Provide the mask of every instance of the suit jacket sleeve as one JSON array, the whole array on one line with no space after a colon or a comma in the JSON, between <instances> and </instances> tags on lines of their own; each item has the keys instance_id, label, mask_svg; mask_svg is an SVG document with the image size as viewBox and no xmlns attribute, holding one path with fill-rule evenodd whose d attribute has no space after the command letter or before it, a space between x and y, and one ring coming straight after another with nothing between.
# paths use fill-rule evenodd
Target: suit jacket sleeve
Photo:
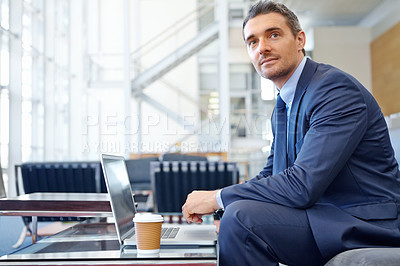
<instances>
[{"instance_id":1,"label":"suit jacket sleeve","mask_svg":"<svg viewBox=\"0 0 400 266\"><path fill-rule=\"evenodd\" d=\"M265 177L270 174L271 164L270 158L264 171L265 175L259 176L246 183L231 186L224 189L221 194L225 207L236 200L247 199L276 203L290 207L305 208L312 206L321 196L347 162L360 142L367 128L367 109L365 101L359 87L359 83L337 70L332 70L325 72L316 72L307 88L302 101L300 111L296 116L305 116L310 124L310 128L301 140L303 143L295 161L293 165L284 171L277 174Z\"/></svg>"}]
</instances>

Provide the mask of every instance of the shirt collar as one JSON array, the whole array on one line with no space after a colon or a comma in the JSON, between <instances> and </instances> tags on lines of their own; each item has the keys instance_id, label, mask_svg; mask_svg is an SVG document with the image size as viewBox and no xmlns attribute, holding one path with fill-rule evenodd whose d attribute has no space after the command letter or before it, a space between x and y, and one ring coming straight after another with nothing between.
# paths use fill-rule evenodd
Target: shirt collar
<instances>
[{"instance_id":1,"label":"shirt collar","mask_svg":"<svg viewBox=\"0 0 400 266\"><path fill-rule=\"evenodd\" d=\"M295 71L289 79L280 90L280 95L282 99L286 104L289 108L291 107L298 82L305 65L307 57L305 55L304 57L298 66Z\"/></svg>"}]
</instances>

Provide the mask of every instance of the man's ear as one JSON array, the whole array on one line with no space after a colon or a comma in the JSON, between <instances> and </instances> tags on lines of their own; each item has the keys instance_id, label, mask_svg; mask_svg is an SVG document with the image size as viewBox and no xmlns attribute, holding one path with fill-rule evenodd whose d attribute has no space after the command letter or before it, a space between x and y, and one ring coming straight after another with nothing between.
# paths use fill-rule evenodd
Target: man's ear
<instances>
[{"instance_id":1,"label":"man's ear","mask_svg":"<svg viewBox=\"0 0 400 266\"><path fill-rule=\"evenodd\" d=\"M306 39L305 32L303 31L299 31L296 37L296 41L298 46L298 50L301 51L305 46Z\"/></svg>"}]
</instances>

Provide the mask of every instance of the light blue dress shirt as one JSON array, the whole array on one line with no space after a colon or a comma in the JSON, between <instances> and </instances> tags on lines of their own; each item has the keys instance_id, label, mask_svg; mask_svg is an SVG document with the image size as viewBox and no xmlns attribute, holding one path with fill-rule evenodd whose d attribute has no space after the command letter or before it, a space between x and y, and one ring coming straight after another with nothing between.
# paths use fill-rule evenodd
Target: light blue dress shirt
<instances>
[{"instance_id":1,"label":"light blue dress shirt","mask_svg":"<svg viewBox=\"0 0 400 266\"><path fill-rule=\"evenodd\" d=\"M280 90L280 95L282 99L286 104L287 114L287 121L288 119L289 121L291 108L297 85L298 82L305 65L306 61L306 57L304 57L298 66L295 71L289 79ZM222 189L220 189L217 193L216 198L218 203L221 209L225 208L224 207L221 196ZM286 124L289 125L289 123Z\"/></svg>"},{"instance_id":2,"label":"light blue dress shirt","mask_svg":"<svg viewBox=\"0 0 400 266\"><path fill-rule=\"evenodd\" d=\"M306 57L304 57L298 66L295 71L289 79L280 90L280 95L282 99L286 104L287 114L287 119L288 121L290 117L290 113L295 93L297 85L298 82L305 65L306 61ZM286 124L289 125L289 123Z\"/></svg>"}]
</instances>

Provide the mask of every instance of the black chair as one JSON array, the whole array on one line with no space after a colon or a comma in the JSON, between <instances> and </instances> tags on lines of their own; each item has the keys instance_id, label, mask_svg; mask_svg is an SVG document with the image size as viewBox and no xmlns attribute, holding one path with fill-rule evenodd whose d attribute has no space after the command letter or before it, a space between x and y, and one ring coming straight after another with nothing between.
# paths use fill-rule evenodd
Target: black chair
<instances>
[{"instance_id":1,"label":"black chair","mask_svg":"<svg viewBox=\"0 0 400 266\"><path fill-rule=\"evenodd\" d=\"M32 162L16 165L16 186L18 195L23 194L20 192L19 179L19 173L21 173L21 178L23 189L25 194L37 192L53 192L86 193L106 193L107 191L101 167L100 162L42 162L38 163ZM77 221L83 220L86 218L78 217L39 217L37 221ZM25 224L30 223L32 217L24 217Z\"/></svg>"},{"instance_id":2,"label":"black chair","mask_svg":"<svg viewBox=\"0 0 400 266\"><path fill-rule=\"evenodd\" d=\"M17 195L38 192L63 192L86 193L106 193L107 191L105 182L101 168L100 162L29 162L15 166L15 178ZM32 217L22 217L25 226L18 241L13 247L16 248L21 245L28 231L32 233L29 225L32 221ZM81 221L87 219L84 217L38 217L38 221ZM23 192L19 190L23 187ZM21 187L19 182L22 181Z\"/></svg>"},{"instance_id":3,"label":"black chair","mask_svg":"<svg viewBox=\"0 0 400 266\"><path fill-rule=\"evenodd\" d=\"M102 173L99 162L63 162L59 163L25 163L21 165L21 169L24 191L25 193L42 192L68 192L87 193L106 192L104 178L100 177Z\"/></svg>"},{"instance_id":4,"label":"black chair","mask_svg":"<svg viewBox=\"0 0 400 266\"><path fill-rule=\"evenodd\" d=\"M143 158L131 160L127 160L125 161L130 181L132 187L132 191L149 190L151 190L150 167L150 163L159 160L158 157L151 157L147 158Z\"/></svg>"},{"instance_id":5,"label":"black chair","mask_svg":"<svg viewBox=\"0 0 400 266\"><path fill-rule=\"evenodd\" d=\"M349 250L338 254L325 264L325 266L340 266L344 265L353 266L369 266L376 265L374 266L383 265L400 265L400 248L392 248L385 247L381 248L365 248Z\"/></svg>"},{"instance_id":6,"label":"black chair","mask_svg":"<svg viewBox=\"0 0 400 266\"><path fill-rule=\"evenodd\" d=\"M151 178L153 189L154 208L156 212L167 214L181 214L181 208L185 201L188 194L194 190L212 190L238 183L239 175L236 163L221 162L191 161L170 161L166 162L151 162Z\"/></svg>"}]
</instances>

